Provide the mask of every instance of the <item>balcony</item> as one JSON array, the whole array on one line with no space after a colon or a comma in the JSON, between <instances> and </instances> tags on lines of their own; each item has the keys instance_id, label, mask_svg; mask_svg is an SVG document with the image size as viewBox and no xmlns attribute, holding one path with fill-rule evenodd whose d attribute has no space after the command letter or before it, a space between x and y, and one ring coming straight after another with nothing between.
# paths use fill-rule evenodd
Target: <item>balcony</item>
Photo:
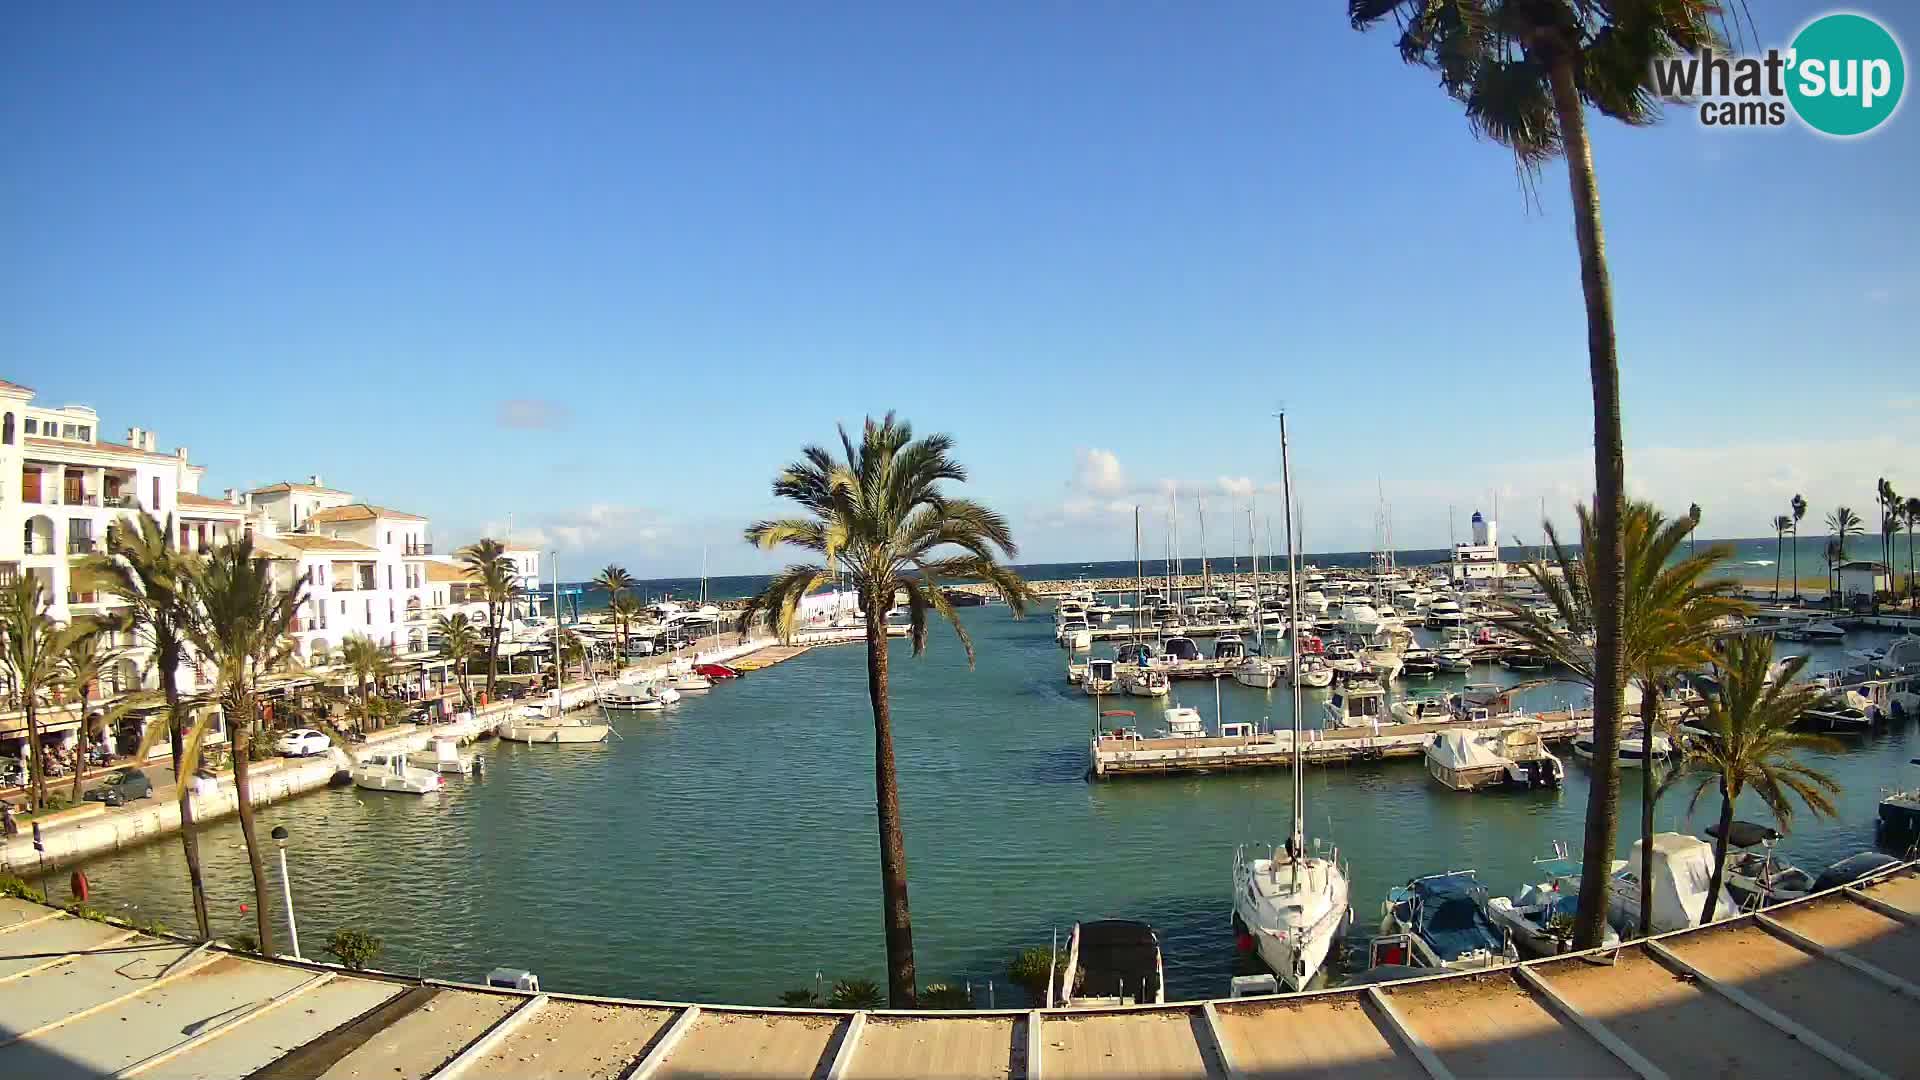
<instances>
[{"instance_id":1,"label":"balcony","mask_svg":"<svg viewBox=\"0 0 1920 1080\"><path fill-rule=\"evenodd\" d=\"M95 553L98 549L96 541L91 537L71 537L67 543L67 552L71 555L83 555Z\"/></svg>"},{"instance_id":2,"label":"balcony","mask_svg":"<svg viewBox=\"0 0 1920 1080\"><path fill-rule=\"evenodd\" d=\"M331 585L331 591L337 593L354 591L354 585L352 581L336 580Z\"/></svg>"},{"instance_id":3,"label":"balcony","mask_svg":"<svg viewBox=\"0 0 1920 1080\"><path fill-rule=\"evenodd\" d=\"M76 506L98 507L102 504L100 497L96 494L68 491L63 500L63 505Z\"/></svg>"},{"instance_id":4,"label":"balcony","mask_svg":"<svg viewBox=\"0 0 1920 1080\"><path fill-rule=\"evenodd\" d=\"M403 555L408 557L415 556L431 556L434 552L433 543L413 543L405 546Z\"/></svg>"},{"instance_id":5,"label":"balcony","mask_svg":"<svg viewBox=\"0 0 1920 1080\"><path fill-rule=\"evenodd\" d=\"M95 605L102 602L102 594L93 591L79 592L68 590L67 595L67 603L68 607L83 605Z\"/></svg>"},{"instance_id":6,"label":"balcony","mask_svg":"<svg viewBox=\"0 0 1920 1080\"><path fill-rule=\"evenodd\" d=\"M107 508L136 510L140 509L141 505L136 497L128 494L121 494L117 495L109 495L103 498L99 504Z\"/></svg>"}]
</instances>

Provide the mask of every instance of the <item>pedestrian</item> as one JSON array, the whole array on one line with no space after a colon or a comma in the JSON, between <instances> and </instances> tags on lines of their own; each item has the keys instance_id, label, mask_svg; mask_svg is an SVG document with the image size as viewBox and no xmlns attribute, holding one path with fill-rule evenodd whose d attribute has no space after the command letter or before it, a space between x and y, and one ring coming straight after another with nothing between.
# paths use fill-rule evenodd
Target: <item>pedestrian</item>
<instances>
[{"instance_id":1,"label":"pedestrian","mask_svg":"<svg viewBox=\"0 0 1920 1080\"><path fill-rule=\"evenodd\" d=\"M0 835L9 840L19 835L19 827L15 817L14 807L11 801L0 800L0 818L3 818L3 825L0 825Z\"/></svg>"}]
</instances>

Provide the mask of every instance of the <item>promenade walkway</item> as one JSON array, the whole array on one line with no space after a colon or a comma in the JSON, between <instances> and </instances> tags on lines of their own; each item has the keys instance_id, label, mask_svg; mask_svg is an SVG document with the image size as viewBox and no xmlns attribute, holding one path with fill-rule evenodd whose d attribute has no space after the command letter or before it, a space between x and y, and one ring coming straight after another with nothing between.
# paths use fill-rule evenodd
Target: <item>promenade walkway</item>
<instances>
[{"instance_id":1,"label":"promenade walkway","mask_svg":"<svg viewBox=\"0 0 1920 1080\"><path fill-rule=\"evenodd\" d=\"M1189 1078L1577 1076L1915 1077L1920 1068L1920 864L1874 882L1603 953L1559 958L1481 973L1303 995L1074 1012L1059 1010L915 1013L790 1010L522 993L241 955L82 920L20 901L0 900L0 1075L55 1080L101 1077L438 1080L454 1078L634 1078L804 1077Z\"/></svg>"}]
</instances>

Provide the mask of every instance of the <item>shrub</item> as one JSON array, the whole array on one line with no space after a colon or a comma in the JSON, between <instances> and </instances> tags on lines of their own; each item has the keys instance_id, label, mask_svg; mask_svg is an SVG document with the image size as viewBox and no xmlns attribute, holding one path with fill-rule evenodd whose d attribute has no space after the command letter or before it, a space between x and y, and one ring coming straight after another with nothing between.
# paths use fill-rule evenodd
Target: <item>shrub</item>
<instances>
[{"instance_id":1,"label":"shrub","mask_svg":"<svg viewBox=\"0 0 1920 1080\"><path fill-rule=\"evenodd\" d=\"M336 929L329 936L324 946L324 951L338 960L341 965L352 971L364 970L381 956L383 945L380 938L356 929Z\"/></svg>"},{"instance_id":2,"label":"shrub","mask_svg":"<svg viewBox=\"0 0 1920 1080\"><path fill-rule=\"evenodd\" d=\"M254 935L242 933L229 936L224 942L230 947L238 951L256 953L260 951L258 940Z\"/></svg>"},{"instance_id":3,"label":"shrub","mask_svg":"<svg viewBox=\"0 0 1920 1080\"><path fill-rule=\"evenodd\" d=\"M781 1006L797 1008L812 1008L819 1007L820 1003L818 996L812 989L796 989L782 992L780 996Z\"/></svg>"},{"instance_id":4,"label":"shrub","mask_svg":"<svg viewBox=\"0 0 1920 1080\"><path fill-rule=\"evenodd\" d=\"M918 996L920 1006L925 1009L963 1009L970 1008L972 1003L969 991L964 987L941 983L934 983L925 987Z\"/></svg>"},{"instance_id":5,"label":"shrub","mask_svg":"<svg viewBox=\"0 0 1920 1080\"><path fill-rule=\"evenodd\" d=\"M47 902L45 894L22 879L12 875L0 874L0 897L16 898L43 905Z\"/></svg>"},{"instance_id":6,"label":"shrub","mask_svg":"<svg viewBox=\"0 0 1920 1080\"><path fill-rule=\"evenodd\" d=\"M1054 970L1054 955L1051 949L1043 947L1032 947L1017 953L1009 965L1008 974L1009 980L1027 993L1031 1004L1038 1006L1044 1004L1048 984Z\"/></svg>"},{"instance_id":7,"label":"shrub","mask_svg":"<svg viewBox=\"0 0 1920 1080\"><path fill-rule=\"evenodd\" d=\"M881 1007L885 999L877 982L867 979L836 980L829 996L828 1005L835 1008L858 1009L872 1009Z\"/></svg>"}]
</instances>

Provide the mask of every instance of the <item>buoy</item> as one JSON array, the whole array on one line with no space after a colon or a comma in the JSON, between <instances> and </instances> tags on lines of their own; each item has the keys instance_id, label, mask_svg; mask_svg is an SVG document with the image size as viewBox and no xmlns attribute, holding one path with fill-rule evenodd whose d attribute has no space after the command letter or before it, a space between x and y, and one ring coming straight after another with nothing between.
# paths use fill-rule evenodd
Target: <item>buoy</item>
<instances>
[{"instance_id":1,"label":"buoy","mask_svg":"<svg viewBox=\"0 0 1920 1080\"><path fill-rule=\"evenodd\" d=\"M87 878L83 871L75 870L70 877L70 890L76 901L85 902L90 898L90 886Z\"/></svg>"},{"instance_id":2,"label":"buoy","mask_svg":"<svg viewBox=\"0 0 1920 1080\"><path fill-rule=\"evenodd\" d=\"M1241 932L1236 937L1236 945L1237 951L1243 954L1252 953L1254 946L1254 942L1252 937L1249 933Z\"/></svg>"}]
</instances>

